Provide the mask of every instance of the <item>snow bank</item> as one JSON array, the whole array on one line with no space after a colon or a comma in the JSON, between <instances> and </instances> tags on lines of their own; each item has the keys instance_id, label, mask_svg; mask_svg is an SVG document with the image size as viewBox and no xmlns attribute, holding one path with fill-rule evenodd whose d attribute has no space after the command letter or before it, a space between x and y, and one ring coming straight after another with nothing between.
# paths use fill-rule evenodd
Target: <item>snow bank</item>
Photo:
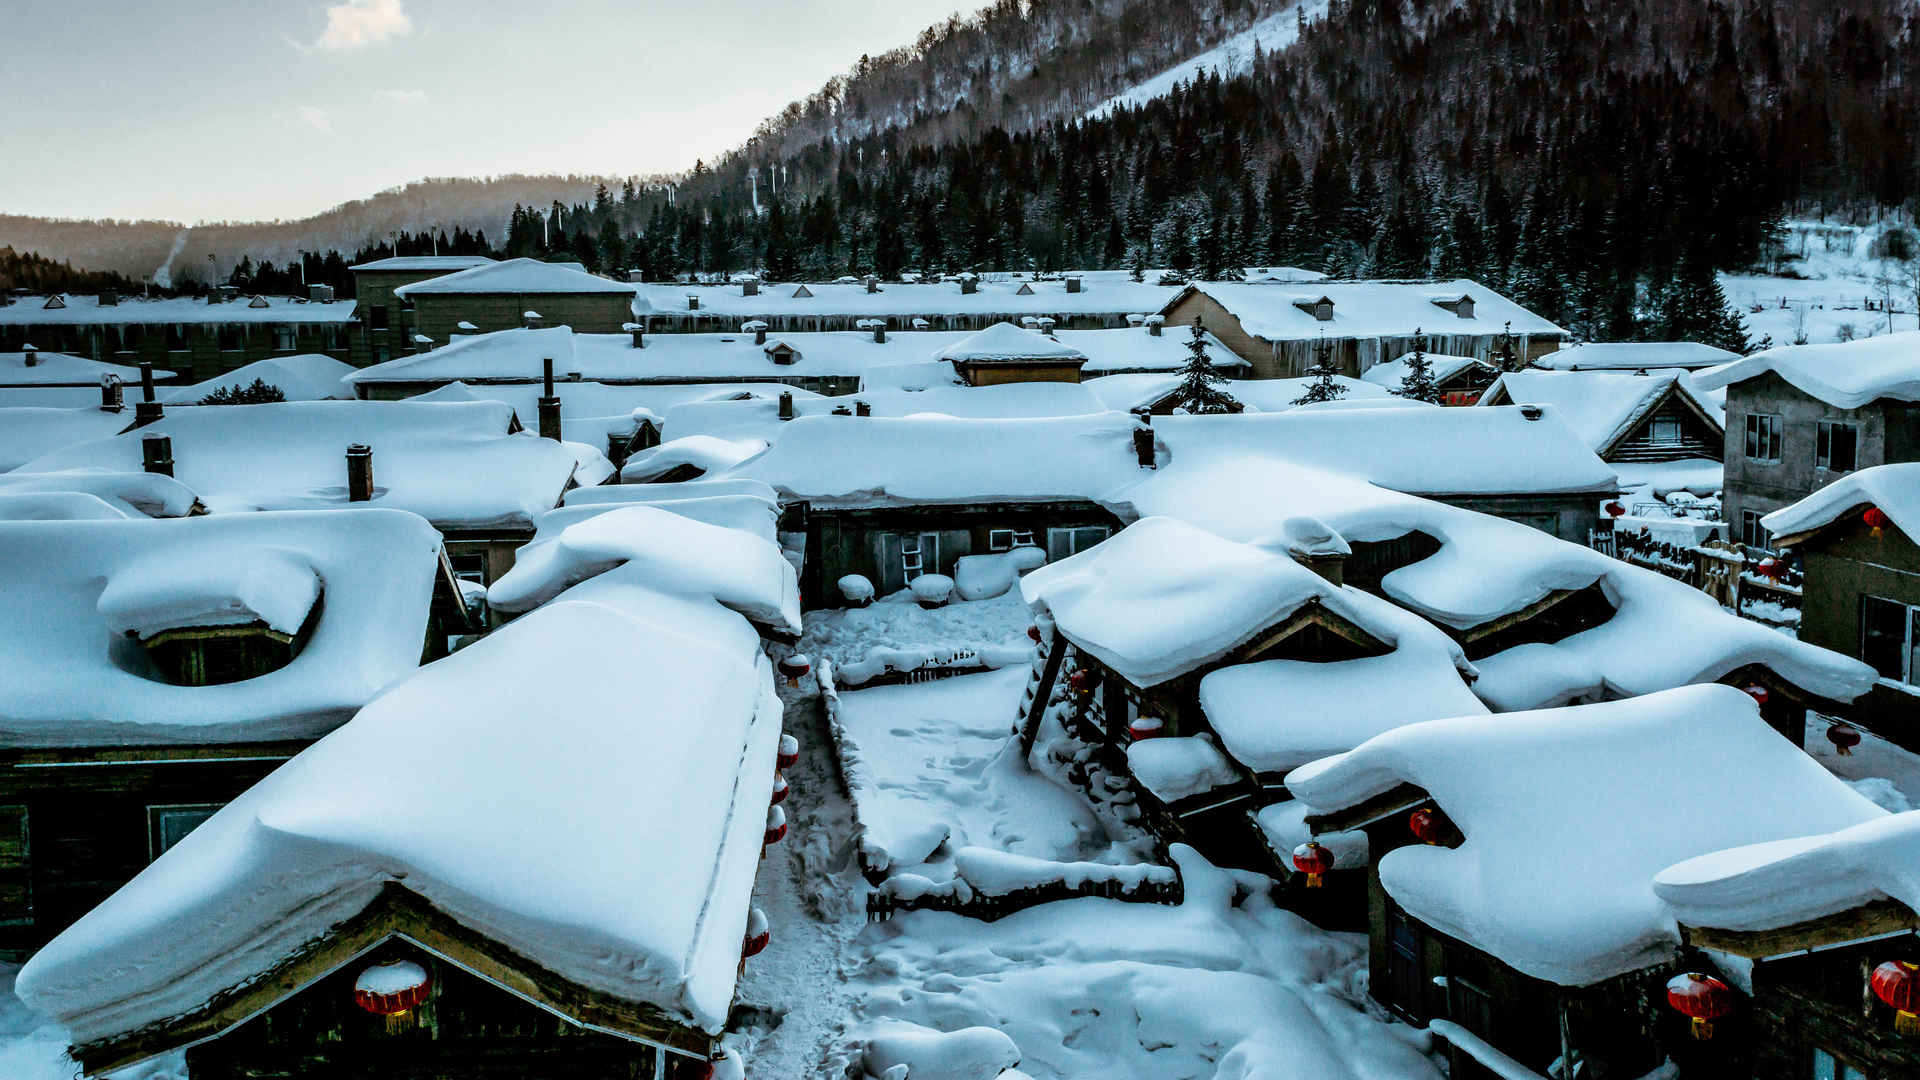
<instances>
[{"instance_id":1,"label":"snow bank","mask_svg":"<svg viewBox=\"0 0 1920 1080\"><path fill-rule=\"evenodd\" d=\"M1799 501L1765 516L1761 523L1775 536L1797 535L1824 527L1852 511L1870 504L1884 511L1893 524L1910 538L1920 538L1920 463L1899 463L1878 466L1847 474ZM1916 337L1916 348L1920 348L1920 337Z\"/></svg>"},{"instance_id":2,"label":"snow bank","mask_svg":"<svg viewBox=\"0 0 1920 1080\"><path fill-rule=\"evenodd\" d=\"M1209 739L1201 737L1162 737L1135 741L1126 748L1128 767L1135 781L1165 804L1170 804L1220 788L1241 783L1244 777Z\"/></svg>"},{"instance_id":3,"label":"snow bank","mask_svg":"<svg viewBox=\"0 0 1920 1080\"><path fill-rule=\"evenodd\" d=\"M954 580L961 598L970 601L989 599L1002 595L1012 589L1022 574L1045 564L1046 556L1042 549L1032 546L1023 546L1006 552L990 554L963 556L956 561Z\"/></svg>"},{"instance_id":4,"label":"snow bank","mask_svg":"<svg viewBox=\"0 0 1920 1080\"><path fill-rule=\"evenodd\" d=\"M1499 368L1489 362L1472 357L1428 353L1425 357L1431 366L1430 375L1436 384L1452 377L1467 368L1477 368L1488 375L1498 374ZM1408 362L1413 354L1409 352L1394 360L1375 364L1360 377L1369 385L1385 389L1390 393L1398 390L1410 370Z\"/></svg>"},{"instance_id":5,"label":"snow bank","mask_svg":"<svg viewBox=\"0 0 1920 1080\"><path fill-rule=\"evenodd\" d=\"M93 495L129 516L166 517L183 517L193 512L199 500L192 490L172 477L140 471L122 472L89 469L46 473L0 473L0 494L75 492Z\"/></svg>"},{"instance_id":6,"label":"snow bank","mask_svg":"<svg viewBox=\"0 0 1920 1080\"><path fill-rule=\"evenodd\" d=\"M1790 345L1759 352L1712 370L1694 374L1694 385L1707 390L1725 387L1772 372L1797 389L1839 409L1855 409L1880 398L1920 402L1920 332L1902 332L1835 344Z\"/></svg>"},{"instance_id":7,"label":"snow bank","mask_svg":"<svg viewBox=\"0 0 1920 1080\"><path fill-rule=\"evenodd\" d=\"M634 293L634 287L584 272L571 266L528 258L515 258L481 265L395 288L394 296L404 299L420 295L533 294L573 295L599 293Z\"/></svg>"},{"instance_id":8,"label":"snow bank","mask_svg":"<svg viewBox=\"0 0 1920 1080\"><path fill-rule=\"evenodd\" d=\"M618 505L632 503L659 505L675 501L740 496L750 496L774 503L778 495L771 486L758 481L744 480L698 480L668 485L607 485L577 488L569 491L561 502L564 507L591 505Z\"/></svg>"},{"instance_id":9,"label":"snow bank","mask_svg":"<svg viewBox=\"0 0 1920 1080\"><path fill-rule=\"evenodd\" d=\"M1829 833L1766 842L1703 854L1666 868L1654 880L1654 889L1685 925L1744 931L1766 930L1825 917L1869 903L1891 899L1920 912L1920 811L1872 816L1858 824Z\"/></svg>"},{"instance_id":10,"label":"snow bank","mask_svg":"<svg viewBox=\"0 0 1920 1080\"><path fill-rule=\"evenodd\" d=\"M1020 1049L1006 1034L992 1027L973 1027L945 1033L911 1024L896 1022L868 1038L861 1059L869 1076L894 1080L993 1080L1020 1063Z\"/></svg>"},{"instance_id":11,"label":"snow bank","mask_svg":"<svg viewBox=\"0 0 1920 1080\"><path fill-rule=\"evenodd\" d=\"M164 404L193 405L219 389L234 390L245 389L258 379L279 389L287 402L354 398L354 390L342 379L358 370L351 365L322 354L299 354L256 361L211 379L187 386L160 388L155 395Z\"/></svg>"},{"instance_id":12,"label":"snow bank","mask_svg":"<svg viewBox=\"0 0 1920 1080\"><path fill-rule=\"evenodd\" d=\"M757 439L730 440L698 435L674 438L632 456L620 470L620 483L625 484L647 484L682 466L691 466L704 475L723 471L751 458L765 450L768 443Z\"/></svg>"},{"instance_id":13,"label":"snow bank","mask_svg":"<svg viewBox=\"0 0 1920 1080\"><path fill-rule=\"evenodd\" d=\"M1532 367L1557 371L1594 370L1654 370L1675 368L1693 370L1715 367L1741 358L1739 354L1704 343L1692 342L1623 342L1619 343L1581 343L1569 345L1534 360Z\"/></svg>"},{"instance_id":14,"label":"snow bank","mask_svg":"<svg viewBox=\"0 0 1920 1080\"><path fill-rule=\"evenodd\" d=\"M129 508L119 508L94 495L80 492L9 492L0 487L0 521L41 521L120 520L140 516Z\"/></svg>"},{"instance_id":15,"label":"snow bank","mask_svg":"<svg viewBox=\"0 0 1920 1080\"><path fill-rule=\"evenodd\" d=\"M33 365L26 364L26 352L22 351L0 351L0 386L9 387L39 386L98 386L106 376L112 376L127 384L138 384L141 379L140 370L134 366L112 364L69 354L40 350L35 350ZM155 379L173 378L174 372L154 370Z\"/></svg>"},{"instance_id":16,"label":"snow bank","mask_svg":"<svg viewBox=\"0 0 1920 1080\"><path fill-rule=\"evenodd\" d=\"M96 408L8 407L0 409L0 472L16 469L43 455L75 445L109 437L128 427L133 422L130 414L105 412Z\"/></svg>"},{"instance_id":17,"label":"snow bank","mask_svg":"<svg viewBox=\"0 0 1920 1080\"><path fill-rule=\"evenodd\" d=\"M1751 698L1733 687L1709 685L1566 709L1432 721L1388 731L1351 751L1296 769L1286 779L1299 800L1321 812L1349 807L1406 782L1428 792L1466 837L1459 848L1410 844L1377 858L1381 884L1416 918L1487 951L1526 974L1564 985L1586 985L1672 957L1680 941L1673 915L1653 892L1654 875L1682 859L1736 845L1830 831L1885 815L1767 726ZM1700 784L1700 761L1711 761L1737 784Z\"/></svg>"},{"instance_id":18,"label":"snow bank","mask_svg":"<svg viewBox=\"0 0 1920 1080\"><path fill-rule=\"evenodd\" d=\"M0 621L0 744L19 746L191 743L313 738L333 728L393 681L417 669L441 550L439 535L419 517L381 509L340 512L196 517L187 519L10 523L0 528L0 608L33 616ZM124 630L147 633L208 618L223 623L259 619L289 634L300 629L319 589L325 597L308 639L287 666L251 680L204 687L175 686L162 680Z\"/></svg>"},{"instance_id":19,"label":"snow bank","mask_svg":"<svg viewBox=\"0 0 1920 1080\"><path fill-rule=\"evenodd\" d=\"M1049 336L1000 321L935 353L933 359L954 362L990 362L1023 359L1086 360L1084 353Z\"/></svg>"}]
</instances>

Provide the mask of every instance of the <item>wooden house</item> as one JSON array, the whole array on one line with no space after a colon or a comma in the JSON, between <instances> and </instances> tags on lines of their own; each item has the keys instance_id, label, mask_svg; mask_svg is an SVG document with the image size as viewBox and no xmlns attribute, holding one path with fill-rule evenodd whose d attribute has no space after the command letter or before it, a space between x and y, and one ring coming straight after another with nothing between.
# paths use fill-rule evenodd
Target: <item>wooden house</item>
<instances>
[{"instance_id":1,"label":"wooden house","mask_svg":"<svg viewBox=\"0 0 1920 1080\"><path fill-rule=\"evenodd\" d=\"M313 299L291 297L243 298L216 291L203 300L189 297L150 300L111 294L53 297L61 302L0 304L0 356L23 351L29 343L49 357L56 353L124 368L148 362L190 381L202 380L267 358L316 353L346 361L355 305L331 300L331 288L315 286Z\"/></svg>"},{"instance_id":2,"label":"wooden house","mask_svg":"<svg viewBox=\"0 0 1920 1080\"><path fill-rule=\"evenodd\" d=\"M994 324L936 353L935 358L952 364L959 377L969 386L987 386L1019 382L1079 382L1081 371L1088 358L1085 353L1050 336L1002 322Z\"/></svg>"},{"instance_id":3,"label":"wooden house","mask_svg":"<svg viewBox=\"0 0 1920 1080\"><path fill-rule=\"evenodd\" d=\"M440 344L458 334L483 333L536 325L565 326L584 333L618 334L636 318L634 286L593 275L574 266L519 258L483 264L391 288L391 296L404 308L411 306L411 331ZM380 355L376 343L373 362L383 362L403 354L397 349L389 356Z\"/></svg>"},{"instance_id":4,"label":"wooden house","mask_svg":"<svg viewBox=\"0 0 1920 1080\"><path fill-rule=\"evenodd\" d=\"M1429 355L1425 356L1431 366L1430 375L1440 396L1439 404L1446 406L1465 406L1477 404L1499 376L1501 371L1494 363L1470 356ZM1408 372L1410 353L1395 360L1374 365L1361 376L1366 382L1395 392L1399 390Z\"/></svg>"},{"instance_id":5,"label":"wooden house","mask_svg":"<svg viewBox=\"0 0 1920 1080\"><path fill-rule=\"evenodd\" d=\"M1684 372L1668 371L1656 375L1584 370L1580 371L1525 371L1503 374L1479 400L1480 405L1530 405L1551 407L1581 435L1603 461L1624 466L1695 459L1719 462L1724 440L1723 409L1712 397L1695 390Z\"/></svg>"},{"instance_id":6,"label":"wooden house","mask_svg":"<svg viewBox=\"0 0 1920 1080\"><path fill-rule=\"evenodd\" d=\"M1670 912L1652 895L1652 880L1675 862L1746 843L1774 842L1884 817L1884 812L1769 730L1749 698L1727 687L1687 687L1625 701L1521 714L1442 720L1395 729L1343 755L1305 766L1287 777L1316 831L1366 831L1372 858L1369 893L1369 994L1415 1025L1445 1020L1470 1036L1452 1041L1453 1077L1497 1077L1483 1046L1545 1076L1555 1060L1580 1062L1590 1075L1638 1075L1689 1049L1689 1020L1668 1007L1666 984L1707 961L1686 949ZM1722 785L1700 785L1696 763L1720 761L1738 781ZM1736 1053L1743 1043L1737 1030L1711 1041Z\"/></svg>"},{"instance_id":7,"label":"wooden house","mask_svg":"<svg viewBox=\"0 0 1920 1080\"><path fill-rule=\"evenodd\" d=\"M394 294L396 289L496 262L487 256L446 256L430 255L390 257L350 266L353 275L358 323L351 336L349 361L358 369L420 351L416 340L415 304Z\"/></svg>"},{"instance_id":8,"label":"wooden house","mask_svg":"<svg viewBox=\"0 0 1920 1080\"><path fill-rule=\"evenodd\" d=\"M1437 354L1486 360L1510 350L1516 366L1560 347L1568 332L1476 282L1456 280L1437 282L1362 281L1295 284L1272 282L1200 282L1187 286L1158 311L1169 325L1190 325L1195 320L1250 364L1259 379L1305 376L1323 351L1339 373L1359 378L1376 365L1407 354L1420 342Z\"/></svg>"},{"instance_id":9,"label":"wooden house","mask_svg":"<svg viewBox=\"0 0 1920 1080\"><path fill-rule=\"evenodd\" d=\"M1554 371L1611 371L1625 373L1641 373L1674 370L1696 371L1720 366L1741 358L1738 353L1703 343L1682 341L1678 342L1577 342L1535 359L1531 367Z\"/></svg>"},{"instance_id":10,"label":"wooden house","mask_svg":"<svg viewBox=\"0 0 1920 1080\"><path fill-rule=\"evenodd\" d=\"M0 828L8 840L0 854L0 951L17 959L62 930L266 774L345 720L388 683L447 652L450 637L474 631L436 533L417 516L384 510L15 523L0 538L0 593L10 610L27 614L0 625L6 677L0 679Z\"/></svg>"},{"instance_id":11,"label":"wooden house","mask_svg":"<svg viewBox=\"0 0 1920 1080\"><path fill-rule=\"evenodd\" d=\"M1880 678L1847 715L1908 748L1920 748L1920 463L1902 463L1865 469L1846 476L1793 505L1768 515L1763 522L1777 545L1796 554L1803 568L1800 639L1866 662Z\"/></svg>"}]
</instances>

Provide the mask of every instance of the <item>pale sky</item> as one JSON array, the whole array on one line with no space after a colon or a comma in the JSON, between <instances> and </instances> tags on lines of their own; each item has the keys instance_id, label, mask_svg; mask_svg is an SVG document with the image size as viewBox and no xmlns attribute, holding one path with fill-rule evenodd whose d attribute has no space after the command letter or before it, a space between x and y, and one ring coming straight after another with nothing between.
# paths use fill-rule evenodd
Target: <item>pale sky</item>
<instances>
[{"instance_id":1,"label":"pale sky","mask_svg":"<svg viewBox=\"0 0 1920 1080\"><path fill-rule=\"evenodd\" d=\"M296 218L421 177L535 173L642 174L677 171L741 144L758 123L857 61L912 41L922 28L980 0L630 0L122 0L8 4L4 80L9 106L0 112L0 213L202 221Z\"/></svg>"}]
</instances>

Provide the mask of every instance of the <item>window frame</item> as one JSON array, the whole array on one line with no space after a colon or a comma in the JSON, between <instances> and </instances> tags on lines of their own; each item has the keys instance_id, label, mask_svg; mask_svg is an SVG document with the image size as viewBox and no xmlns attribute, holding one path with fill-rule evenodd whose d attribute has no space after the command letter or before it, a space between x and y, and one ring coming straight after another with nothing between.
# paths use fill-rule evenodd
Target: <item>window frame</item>
<instances>
[{"instance_id":1,"label":"window frame","mask_svg":"<svg viewBox=\"0 0 1920 1080\"><path fill-rule=\"evenodd\" d=\"M207 820L225 806L225 803L168 803L146 805L148 836L149 862L155 860L183 840ZM165 812L193 812L206 811L199 821L175 838L171 844L164 844L162 818Z\"/></svg>"},{"instance_id":2,"label":"window frame","mask_svg":"<svg viewBox=\"0 0 1920 1080\"><path fill-rule=\"evenodd\" d=\"M1772 550L1770 534L1761 523L1765 512L1743 508L1740 518L1740 541L1744 546L1768 551Z\"/></svg>"},{"instance_id":3,"label":"window frame","mask_svg":"<svg viewBox=\"0 0 1920 1080\"><path fill-rule=\"evenodd\" d=\"M1850 421L1820 420L1816 425L1815 467L1821 469L1834 472L1852 472L1858 468L1859 425ZM1847 434L1847 445L1846 463L1843 467L1833 464L1835 457L1834 432L1844 430Z\"/></svg>"},{"instance_id":4,"label":"window frame","mask_svg":"<svg viewBox=\"0 0 1920 1080\"><path fill-rule=\"evenodd\" d=\"M298 350L298 330L292 325L280 324L272 328L274 351L291 352Z\"/></svg>"},{"instance_id":5,"label":"window frame","mask_svg":"<svg viewBox=\"0 0 1920 1080\"><path fill-rule=\"evenodd\" d=\"M1784 436L1784 419L1780 414L1760 413L1748 413L1744 418L1743 457L1748 461L1761 464L1779 464L1782 460Z\"/></svg>"},{"instance_id":6,"label":"window frame","mask_svg":"<svg viewBox=\"0 0 1920 1080\"><path fill-rule=\"evenodd\" d=\"M987 533L987 547L989 553L1002 553L1010 551L1015 547L1017 534L1016 530L1009 528L990 528Z\"/></svg>"},{"instance_id":7,"label":"window frame","mask_svg":"<svg viewBox=\"0 0 1920 1080\"><path fill-rule=\"evenodd\" d=\"M1874 668L1879 677L1914 686L1920 674L1920 633L1920 606L1863 592L1859 610L1859 642L1858 657ZM1875 603L1904 611L1897 655L1898 674L1889 675L1868 658L1868 626L1871 610Z\"/></svg>"},{"instance_id":8,"label":"window frame","mask_svg":"<svg viewBox=\"0 0 1920 1080\"><path fill-rule=\"evenodd\" d=\"M1679 416L1668 413L1661 413L1649 418L1648 439L1653 446L1666 447L1679 446L1685 442L1685 428ZM1662 435L1662 427L1671 428L1671 434L1664 436Z\"/></svg>"}]
</instances>

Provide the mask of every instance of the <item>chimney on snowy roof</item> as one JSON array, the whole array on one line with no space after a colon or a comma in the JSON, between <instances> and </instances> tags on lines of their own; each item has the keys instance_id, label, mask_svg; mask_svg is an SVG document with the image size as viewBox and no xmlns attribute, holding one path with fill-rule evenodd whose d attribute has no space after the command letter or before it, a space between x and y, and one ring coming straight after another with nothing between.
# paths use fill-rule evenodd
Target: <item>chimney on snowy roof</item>
<instances>
[{"instance_id":1,"label":"chimney on snowy roof","mask_svg":"<svg viewBox=\"0 0 1920 1080\"><path fill-rule=\"evenodd\" d=\"M960 280L961 291L962 295L971 295L977 293L978 285L977 277L969 276L963 276Z\"/></svg>"},{"instance_id":2,"label":"chimney on snowy roof","mask_svg":"<svg viewBox=\"0 0 1920 1080\"><path fill-rule=\"evenodd\" d=\"M346 451L348 502L368 502L373 496L373 476L372 451L369 445L356 443L349 446Z\"/></svg>"},{"instance_id":3,"label":"chimney on snowy roof","mask_svg":"<svg viewBox=\"0 0 1920 1080\"><path fill-rule=\"evenodd\" d=\"M1162 336L1162 328L1165 320L1163 315L1156 314L1148 316L1144 319L1149 335L1157 337Z\"/></svg>"},{"instance_id":4,"label":"chimney on snowy roof","mask_svg":"<svg viewBox=\"0 0 1920 1080\"><path fill-rule=\"evenodd\" d=\"M794 396L792 390L785 390L778 397L778 418L783 421L789 421L793 419L795 414L794 405Z\"/></svg>"},{"instance_id":5,"label":"chimney on snowy roof","mask_svg":"<svg viewBox=\"0 0 1920 1080\"><path fill-rule=\"evenodd\" d=\"M856 400L855 405L855 415L862 417L870 417L872 414L872 409L870 403L864 400Z\"/></svg>"},{"instance_id":6,"label":"chimney on snowy roof","mask_svg":"<svg viewBox=\"0 0 1920 1080\"><path fill-rule=\"evenodd\" d=\"M868 294L875 294L879 292L878 279L873 275L868 275L864 278L865 290Z\"/></svg>"},{"instance_id":7,"label":"chimney on snowy roof","mask_svg":"<svg viewBox=\"0 0 1920 1080\"><path fill-rule=\"evenodd\" d=\"M553 360L547 357L543 362L543 396L537 401L539 436L557 442L562 440L561 427L561 402L555 393Z\"/></svg>"},{"instance_id":8,"label":"chimney on snowy roof","mask_svg":"<svg viewBox=\"0 0 1920 1080\"><path fill-rule=\"evenodd\" d=\"M625 327L631 335L631 348L640 349L645 348L644 335L645 329L642 323L626 323Z\"/></svg>"},{"instance_id":9,"label":"chimney on snowy roof","mask_svg":"<svg viewBox=\"0 0 1920 1080\"><path fill-rule=\"evenodd\" d=\"M115 374L107 373L102 376L101 383L102 398L100 407L102 411L120 413L124 410L122 381Z\"/></svg>"},{"instance_id":10,"label":"chimney on snowy roof","mask_svg":"<svg viewBox=\"0 0 1920 1080\"><path fill-rule=\"evenodd\" d=\"M1080 276L1067 276L1065 279L1065 288L1067 293L1072 294L1076 294L1082 292L1083 280Z\"/></svg>"},{"instance_id":11,"label":"chimney on snowy roof","mask_svg":"<svg viewBox=\"0 0 1920 1080\"><path fill-rule=\"evenodd\" d=\"M1133 445L1139 467L1143 469L1156 469L1155 442L1154 432L1151 427L1151 413L1144 409L1138 409L1134 411L1139 424L1132 431Z\"/></svg>"},{"instance_id":12,"label":"chimney on snowy roof","mask_svg":"<svg viewBox=\"0 0 1920 1080\"><path fill-rule=\"evenodd\" d=\"M756 279L748 279L741 282L741 295L744 297L753 297L759 295L760 287L760 282Z\"/></svg>"},{"instance_id":13,"label":"chimney on snowy roof","mask_svg":"<svg viewBox=\"0 0 1920 1080\"><path fill-rule=\"evenodd\" d=\"M174 475L174 463L171 451L170 436L158 433L153 433L142 437L142 450L143 468L145 472L169 476Z\"/></svg>"},{"instance_id":14,"label":"chimney on snowy roof","mask_svg":"<svg viewBox=\"0 0 1920 1080\"><path fill-rule=\"evenodd\" d=\"M639 269L628 269L626 272L626 278L628 283L644 283L644 272Z\"/></svg>"},{"instance_id":15,"label":"chimney on snowy roof","mask_svg":"<svg viewBox=\"0 0 1920 1080\"><path fill-rule=\"evenodd\" d=\"M37 348L29 343L22 346L22 356L24 365L29 368L37 366L39 362L39 356Z\"/></svg>"},{"instance_id":16,"label":"chimney on snowy roof","mask_svg":"<svg viewBox=\"0 0 1920 1080\"><path fill-rule=\"evenodd\" d=\"M151 362L144 361L139 364L141 377L142 399L136 405L134 427L146 426L161 419L163 412L161 404L156 400L153 379L153 367Z\"/></svg>"},{"instance_id":17,"label":"chimney on snowy roof","mask_svg":"<svg viewBox=\"0 0 1920 1080\"><path fill-rule=\"evenodd\" d=\"M688 306L687 310L692 311L698 311L700 308L700 298L696 295L690 293L687 297Z\"/></svg>"}]
</instances>

